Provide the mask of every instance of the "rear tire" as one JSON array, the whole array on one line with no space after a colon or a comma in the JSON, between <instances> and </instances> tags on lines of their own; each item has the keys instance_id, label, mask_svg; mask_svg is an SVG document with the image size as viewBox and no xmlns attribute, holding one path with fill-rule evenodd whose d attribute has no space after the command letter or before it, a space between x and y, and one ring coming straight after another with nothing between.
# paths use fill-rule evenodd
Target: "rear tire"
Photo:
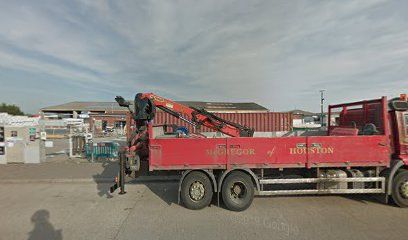
<instances>
[{"instance_id":1,"label":"rear tire","mask_svg":"<svg viewBox=\"0 0 408 240\"><path fill-rule=\"evenodd\" d=\"M251 177L245 173L240 171L236 171L229 174L224 181L222 185L222 191L221 189L222 196L224 203L229 210L236 211L243 211L247 209L251 204L253 200L254 196L254 186Z\"/></svg>"},{"instance_id":2,"label":"rear tire","mask_svg":"<svg viewBox=\"0 0 408 240\"><path fill-rule=\"evenodd\" d=\"M392 187L392 198L395 203L400 207L404 207L402 208L408 207L408 172L407 170L403 170L398 172L398 173L393 180Z\"/></svg>"},{"instance_id":3,"label":"rear tire","mask_svg":"<svg viewBox=\"0 0 408 240\"><path fill-rule=\"evenodd\" d=\"M181 187L181 199L185 207L189 209L196 210L201 209L209 205L211 202L213 194L213 189L211 181L205 173L198 171L193 171L186 176L183 180Z\"/></svg>"}]
</instances>

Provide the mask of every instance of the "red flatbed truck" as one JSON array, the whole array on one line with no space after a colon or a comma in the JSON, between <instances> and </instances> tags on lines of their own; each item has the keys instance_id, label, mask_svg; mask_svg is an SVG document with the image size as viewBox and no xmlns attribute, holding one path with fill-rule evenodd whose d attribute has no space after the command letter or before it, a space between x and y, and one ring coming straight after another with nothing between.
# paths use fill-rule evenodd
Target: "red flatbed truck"
<instances>
[{"instance_id":1,"label":"red flatbed truck","mask_svg":"<svg viewBox=\"0 0 408 240\"><path fill-rule=\"evenodd\" d=\"M121 187L121 193L125 193L124 188L124 176L131 173L140 174L143 164L148 165L148 171L175 171L181 175L179 186L179 198L188 209L201 209L210 204L215 193L219 204L220 195L227 209L241 212L251 205L254 195L268 196L273 195L336 194L383 194L387 203L390 196L399 207L408 207L408 103L406 94L387 102L386 97L375 99L329 106L328 116L329 124L324 134L287 137L253 137L253 130L235 123L228 122L202 110L190 108L152 94L138 94L135 99L132 115L135 129L129 139L129 144L120 154L121 171L111 191ZM207 138L199 134L174 131L177 126L170 131L168 126L155 126L151 123L157 107L192 124L210 127L232 137ZM120 106L129 107L130 103L119 97L118 102ZM341 111L334 124L331 120L334 110Z\"/></svg>"}]
</instances>

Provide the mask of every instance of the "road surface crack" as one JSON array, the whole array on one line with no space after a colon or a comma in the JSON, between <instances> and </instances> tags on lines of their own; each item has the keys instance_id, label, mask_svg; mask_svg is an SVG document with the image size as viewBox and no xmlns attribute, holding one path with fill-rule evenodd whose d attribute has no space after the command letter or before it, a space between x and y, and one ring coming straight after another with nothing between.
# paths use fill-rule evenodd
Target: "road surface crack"
<instances>
[{"instance_id":1,"label":"road surface crack","mask_svg":"<svg viewBox=\"0 0 408 240\"><path fill-rule=\"evenodd\" d=\"M142 198L147 190L147 187L141 194L141 195L139 200L134 202L134 203L128 212L125 218L124 218L119 226L119 227L113 239L113 240L117 240L120 232L130 215L130 213L132 213L136 206L142 199ZM125 208L128 209L130 208Z\"/></svg>"}]
</instances>

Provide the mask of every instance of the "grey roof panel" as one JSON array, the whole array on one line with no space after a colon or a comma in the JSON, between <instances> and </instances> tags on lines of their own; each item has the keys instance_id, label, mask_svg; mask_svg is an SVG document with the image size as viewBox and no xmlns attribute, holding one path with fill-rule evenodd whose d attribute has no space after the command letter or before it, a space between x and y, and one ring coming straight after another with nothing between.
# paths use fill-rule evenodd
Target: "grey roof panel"
<instances>
[{"instance_id":1,"label":"grey roof panel","mask_svg":"<svg viewBox=\"0 0 408 240\"><path fill-rule=\"evenodd\" d=\"M125 109L121 107L115 102L83 102L77 101L75 102L71 102L59 105L52 106L43 108L40 110L45 111L113 111L122 111Z\"/></svg>"},{"instance_id":2,"label":"grey roof panel","mask_svg":"<svg viewBox=\"0 0 408 240\"><path fill-rule=\"evenodd\" d=\"M212 102L190 101L179 101L177 102L191 107L198 108L203 108L207 110L208 111L259 111L263 112L264 111L268 111L268 109L258 104L251 102L236 103L226 102Z\"/></svg>"},{"instance_id":3,"label":"grey roof panel","mask_svg":"<svg viewBox=\"0 0 408 240\"><path fill-rule=\"evenodd\" d=\"M259 112L268 112L268 109L258 104L250 102L239 103L219 102L212 102L190 101L177 101L177 102L191 107L198 108L203 108L208 111L217 112L234 112L238 111ZM77 101L43 108L40 110L44 112L61 111L126 111L126 109L120 106L115 102L81 102Z\"/></svg>"}]
</instances>

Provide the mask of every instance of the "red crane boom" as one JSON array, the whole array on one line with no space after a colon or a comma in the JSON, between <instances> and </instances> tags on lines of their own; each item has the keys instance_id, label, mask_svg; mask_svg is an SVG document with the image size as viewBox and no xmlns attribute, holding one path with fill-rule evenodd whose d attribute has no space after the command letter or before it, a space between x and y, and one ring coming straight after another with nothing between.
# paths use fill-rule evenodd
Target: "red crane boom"
<instances>
[{"instance_id":1,"label":"red crane boom","mask_svg":"<svg viewBox=\"0 0 408 240\"><path fill-rule=\"evenodd\" d=\"M253 137L254 129L232 122L226 120L219 117L214 114L209 112L204 109L199 109L187 106L151 93L138 93L135 98L134 103L134 110L132 111L134 120L137 121L137 125L145 125L146 120L147 121L153 120L156 112L156 107L194 126L204 126L232 137ZM126 102L122 97L115 97L120 106L130 107L130 103Z\"/></svg>"}]
</instances>

